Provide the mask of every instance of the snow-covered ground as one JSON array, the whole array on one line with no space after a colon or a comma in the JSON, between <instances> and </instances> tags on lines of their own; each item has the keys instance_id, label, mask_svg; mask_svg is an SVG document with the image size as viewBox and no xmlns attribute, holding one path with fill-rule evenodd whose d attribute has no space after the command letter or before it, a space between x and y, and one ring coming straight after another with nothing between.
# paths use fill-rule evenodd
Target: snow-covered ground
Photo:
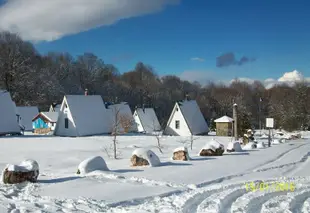
<instances>
[{"instance_id":1,"label":"snow-covered ground","mask_svg":"<svg viewBox=\"0 0 310 213\"><path fill-rule=\"evenodd\" d=\"M212 157L201 157L197 155L200 150L213 136L199 136L194 139L193 150L188 149L191 161L171 161L174 149L183 145L184 141L190 139L185 137L162 137L163 155L156 147L157 142L155 136L118 136L118 143L121 158L116 160L108 158L104 148L110 146L112 138L108 136L103 136L76 138L65 138L49 136L30 136L10 138L0 138L0 169L4 169L7 164L17 164L26 159L34 159L39 163L40 171L38 183L27 183L15 185L8 185L0 184L0 212L92 212L130 212L134 213L155 212L165 213L184 212L217 212L221 213L230 212L246 212L250 213L261 212L310 212L310 166L308 158L310 151L310 139L287 140L286 142L269 147L233 153L226 153L222 156ZM152 150L160 159L161 165L156 167L131 167L130 157L136 148L143 148ZM94 171L84 176L76 174L80 163L86 159L97 156L103 156L109 171ZM246 191L246 184L253 181L262 181L269 186L269 190ZM295 184L295 191L277 191L273 188L272 182L285 182ZM214 137L219 142L223 144L226 148L231 139L226 137ZM309 138L310 133L303 133L304 138Z\"/></svg>"}]
</instances>

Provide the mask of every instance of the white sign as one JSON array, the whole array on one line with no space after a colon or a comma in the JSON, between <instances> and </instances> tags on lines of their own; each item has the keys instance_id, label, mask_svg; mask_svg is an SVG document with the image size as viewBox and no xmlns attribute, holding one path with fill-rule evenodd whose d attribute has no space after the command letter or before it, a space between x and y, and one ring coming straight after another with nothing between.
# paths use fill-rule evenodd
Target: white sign
<instances>
[{"instance_id":1,"label":"white sign","mask_svg":"<svg viewBox=\"0 0 310 213\"><path fill-rule=\"evenodd\" d=\"M273 128L274 126L274 118L266 118L266 127L269 128Z\"/></svg>"}]
</instances>

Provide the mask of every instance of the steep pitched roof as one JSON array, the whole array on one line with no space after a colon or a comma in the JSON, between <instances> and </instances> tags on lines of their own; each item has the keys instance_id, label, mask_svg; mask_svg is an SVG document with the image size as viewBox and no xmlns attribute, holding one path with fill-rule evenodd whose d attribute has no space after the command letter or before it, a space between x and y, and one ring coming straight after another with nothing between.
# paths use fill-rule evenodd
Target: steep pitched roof
<instances>
[{"instance_id":1,"label":"steep pitched roof","mask_svg":"<svg viewBox=\"0 0 310 213\"><path fill-rule=\"evenodd\" d=\"M180 110L183 116L192 135L204 133L209 131L209 130L208 126L200 109L196 101L194 100L183 100L185 101L181 101L177 102L174 108L179 107ZM172 114L169 119L168 124L170 123L172 118L173 114ZM173 113L175 113L174 110Z\"/></svg>"},{"instance_id":2,"label":"steep pitched roof","mask_svg":"<svg viewBox=\"0 0 310 213\"><path fill-rule=\"evenodd\" d=\"M50 112L59 112L60 110L61 104L56 104L55 106L51 105L50 108Z\"/></svg>"},{"instance_id":3,"label":"steep pitched roof","mask_svg":"<svg viewBox=\"0 0 310 213\"><path fill-rule=\"evenodd\" d=\"M122 102L122 103L110 105L108 105L108 110L110 111L111 117L112 126L115 126L116 122L122 122L120 121L123 119L124 119L123 121L129 124L130 122L131 124L129 130L132 131L137 129L134 120L131 110L129 106L126 102ZM117 114L115 113L119 113L118 117L119 115L118 121L116 121L115 115ZM121 127L121 125L117 125L119 126L119 131L123 131L123 129Z\"/></svg>"},{"instance_id":4,"label":"steep pitched roof","mask_svg":"<svg viewBox=\"0 0 310 213\"><path fill-rule=\"evenodd\" d=\"M225 116L222 117L215 120L214 121L214 122L219 123L229 123L234 121L235 120L231 118L225 115Z\"/></svg>"},{"instance_id":5,"label":"steep pitched roof","mask_svg":"<svg viewBox=\"0 0 310 213\"><path fill-rule=\"evenodd\" d=\"M105 107L104 103L100 95L91 95L87 96L83 95L66 95L65 98L75 123L77 132L79 136L82 135L88 135L105 133L111 129L111 125L109 111ZM62 104L61 109L64 108Z\"/></svg>"},{"instance_id":6,"label":"steep pitched roof","mask_svg":"<svg viewBox=\"0 0 310 213\"><path fill-rule=\"evenodd\" d=\"M41 112L42 116L43 116L49 121L53 123L56 123L58 118L59 112Z\"/></svg>"},{"instance_id":7,"label":"steep pitched roof","mask_svg":"<svg viewBox=\"0 0 310 213\"><path fill-rule=\"evenodd\" d=\"M161 126L159 122L155 112L153 108L147 108L141 109L143 108L137 108L135 111L139 118L142 126L143 126L144 131L148 132L149 133L154 132L152 131L157 131L161 130Z\"/></svg>"},{"instance_id":8,"label":"steep pitched roof","mask_svg":"<svg viewBox=\"0 0 310 213\"><path fill-rule=\"evenodd\" d=\"M14 103L11 98L10 93L6 91L0 90L0 134L19 133L20 133L20 128L18 124L17 119Z\"/></svg>"},{"instance_id":9,"label":"steep pitched roof","mask_svg":"<svg viewBox=\"0 0 310 213\"><path fill-rule=\"evenodd\" d=\"M25 127L25 130L31 130L33 129L32 124L32 120L39 112L38 107L34 106L18 106L20 107L16 107L17 112L20 116L21 120L21 122L20 124Z\"/></svg>"}]
</instances>

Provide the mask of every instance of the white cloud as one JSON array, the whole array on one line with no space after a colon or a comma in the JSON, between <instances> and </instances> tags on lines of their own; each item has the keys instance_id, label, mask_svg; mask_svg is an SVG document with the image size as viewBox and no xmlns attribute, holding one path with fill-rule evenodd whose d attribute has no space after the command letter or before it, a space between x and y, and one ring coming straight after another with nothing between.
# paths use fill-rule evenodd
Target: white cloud
<instances>
[{"instance_id":1,"label":"white cloud","mask_svg":"<svg viewBox=\"0 0 310 213\"><path fill-rule=\"evenodd\" d=\"M192 60L190 61L195 61L204 62L205 60L205 59L198 57L194 57L190 59Z\"/></svg>"},{"instance_id":2,"label":"white cloud","mask_svg":"<svg viewBox=\"0 0 310 213\"><path fill-rule=\"evenodd\" d=\"M292 70L294 71L284 73L281 77L277 79L269 78L262 81L262 82L268 90L269 89L275 86L275 85L285 83L289 85L293 85L295 82L302 81L309 82L310 84L310 77L304 77L302 73L296 70ZM254 82L254 79L246 78L237 78L241 81L252 83Z\"/></svg>"},{"instance_id":3,"label":"white cloud","mask_svg":"<svg viewBox=\"0 0 310 213\"><path fill-rule=\"evenodd\" d=\"M277 80L280 82L289 82L300 81L304 80L304 77L299 71L295 70L291 72L287 72L283 74L284 75Z\"/></svg>"},{"instance_id":4,"label":"white cloud","mask_svg":"<svg viewBox=\"0 0 310 213\"><path fill-rule=\"evenodd\" d=\"M254 83L255 80L254 79L246 78L238 78L239 81L246 82L250 84ZM234 79L229 82L231 83L235 81L236 80Z\"/></svg>"},{"instance_id":5,"label":"white cloud","mask_svg":"<svg viewBox=\"0 0 310 213\"><path fill-rule=\"evenodd\" d=\"M122 19L139 16L160 11L166 6L172 4L176 4L180 2L180 0L26 0L9 0L0 7L0 31L8 31L19 34L24 40L39 41L50 41L58 39L64 36L78 33L106 25L111 25Z\"/></svg>"},{"instance_id":6,"label":"white cloud","mask_svg":"<svg viewBox=\"0 0 310 213\"><path fill-rule=\"evenodd\" d=\"M304 77L301 72L300 72L296 70L293 71L284 73L281 77L277 79L269 78L262 80L255 79L243 77L237 78L239 81L246 82L250 84L254 83L255 80L261 81L267 89L269 89L278 84L280 84L285 83L289 85L293 85L296 81L305 81L310 83L310 77ZM228 85L235 81L237 79L229 80L225 80L220 76L216 73L211 71L192 71L188 70L190 71L185 71L180 74L179 77L183 80L187 80L193 82L193 81L197 81L203 85L211 81L215 83L221 83L227 85Z\"/></svg>"}]
</instances>

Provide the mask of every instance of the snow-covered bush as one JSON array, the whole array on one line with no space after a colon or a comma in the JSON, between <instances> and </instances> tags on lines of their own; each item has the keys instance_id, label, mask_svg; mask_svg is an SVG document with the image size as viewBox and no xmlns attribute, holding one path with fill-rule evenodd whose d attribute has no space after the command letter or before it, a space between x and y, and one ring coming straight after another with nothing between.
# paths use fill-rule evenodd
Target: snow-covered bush
<instances>
[{"instance_id":1,"label":"snow-covered bush","mask_svg":"<svg viewBox=\"0 0 310 213\"><path fill-rule=\"evenodd\" d=\"M257 142L256 147L257 145L257 149L262 149L266 147L264 142L260 141L261 142Z\"/></svg>"},{"instance_id":2,"label":"snow-covered bush","mask_svg":"<svg viewBox=\"0 0 310 213\"><path fill-rule=\"evenodd\" d=\"M244 151L242 149L239 141L232 141L234 142L229 142L227 146L227 149L225 149L229 152L240 152Z\"/></svg>"},{"instance_id":3,"label":"snow-covered bush","mask_svg":"<svg viewBox=\"0 0 310 213\"><path fill-rule=\"evenodd\" d=\"M241 148L244 150L252 150L257 148L257 146L254 142L250 142L248 143Z\"/></svg>"},{"instance_id":4,"label":"snow-covered bush","mask_svg":"<svg viewBox=\"0 0 310 213\"><path fill-rule=\"evenodd\" d=\"M280 143L279 139L273 139L272 142L272 144L276 145L280 144Z\"/></svg>"},{"instance_id":5,"label":"snow-covered bush","mask_svg":"<svg viewBox=\"0 0 310 213\"><path fill-rule=\"evenodd\" d=\"M212 139L212 140L206 143L199 152L198 156L221 156L225 150L224 149L224 145L220 143L213 138Z\"/></svg>"},{"instance_id":6,"label":"snow-covered bush","mask_svg":"<svg viewBox=\"0 0 310 213\"><path fill-rule=\"evenodd\" d=\"M175 160L181 160L186 161L190 160L189 153L188 154L188 149L185 147L180 147L176 148L173 152L173 156L172 159Z\"/></svg>"},{"instance_id":7,"label":"snow-covered bush","mask_svg":"<svg viewBox=\"0 0 310 213\"><path fill-rule=\"evenodd\" d=\"M39 164L34 160L28 159L23 161L18 165L8 164L4 169L2 172L1 178L3 183L8 184L12 184L21 183L27 181L32 182L36 182L39 175Z\"/></svg>"},{"instance_id":8,"label":"snow-covered bush","mask_svg":"<svg viewBox=\"0 0 310 213\"><path fill-rule=\"evenodd\" d=\"M104 159L100 156L96 156L92 157L91 157L87 159L86 159L79 164L77 174L85 175L86 174L97 170L104 171L109 171L109 170Z\"/></svg>"},{"instance_id":9,"label":"snow-covered bush","mask_svg":"<svg viewBox=\"0 0 310 213\"><path fill-rule=\"evenodd\" d=\"M132 164L132 166L143 166L150 165L151 167L155 167L160 165L161 163L159 158L153 151L141 148L137 149L135 149L132 154L131 160Z\"/></svg>"}]
</instances>

